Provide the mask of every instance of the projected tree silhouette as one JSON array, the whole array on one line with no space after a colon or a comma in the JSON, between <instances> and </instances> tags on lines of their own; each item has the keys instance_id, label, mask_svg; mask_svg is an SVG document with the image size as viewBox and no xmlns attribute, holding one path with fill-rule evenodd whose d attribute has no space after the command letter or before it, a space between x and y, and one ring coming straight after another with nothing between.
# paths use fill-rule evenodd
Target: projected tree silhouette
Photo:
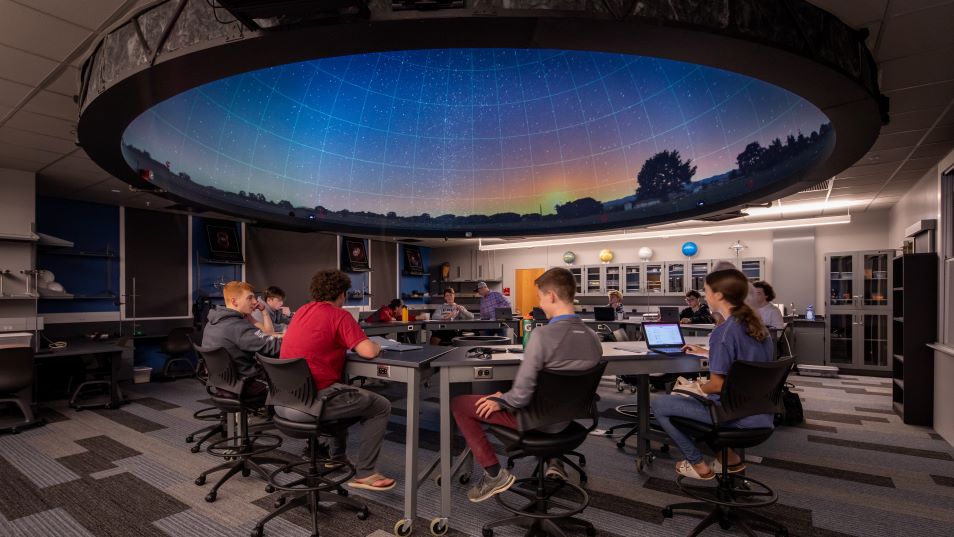
<instances>
[{"instance_id":1,"label":"projected tree silhouette","mask_svg":"<svg viewBox=\"0 0 954 537\"><path fill-rule=\"evenodd\" d=\"M696 172L697 168L691 165L691 159L682 160L678 150L664 150L647 159L637 175L638 188L636 194L639 199L653 199L664 198L683 189L690 184L691 179Z\"/></svg>"}]
</instances>

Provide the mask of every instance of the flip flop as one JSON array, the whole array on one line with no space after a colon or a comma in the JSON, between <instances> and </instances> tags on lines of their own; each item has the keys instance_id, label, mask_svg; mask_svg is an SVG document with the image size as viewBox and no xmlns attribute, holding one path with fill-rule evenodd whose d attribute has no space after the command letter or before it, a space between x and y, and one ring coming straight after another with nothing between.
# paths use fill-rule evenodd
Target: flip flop
<instances>
[{"instance_id":1,"label":"flip flop","mask_svg":"<svg viewBox=\"0 0 954 537\"><path fill-rule=\"evenodd\" d=\"M374 474L365 478L352 480L346 484L350 487L365 490L378 491L385 491L393 489L396 484L396 480L384 476L380 474ZM383 481L390 481L390 485L375 486L376 483L379 483Z\"/></svg>"},{"instance_id":2,"label":"flip flop","mask_svg":"<svg viewBox=\"0 0 954 537\"><path fill-rule=\"evenodd\" d=\"M676 464L676 470L678 474L694 479L701 480L710 480L714 479L716 475L711 468L707 474L701 475L696 471L692 464L685 460L683 460Z\"/></svg>"}]
</instances>

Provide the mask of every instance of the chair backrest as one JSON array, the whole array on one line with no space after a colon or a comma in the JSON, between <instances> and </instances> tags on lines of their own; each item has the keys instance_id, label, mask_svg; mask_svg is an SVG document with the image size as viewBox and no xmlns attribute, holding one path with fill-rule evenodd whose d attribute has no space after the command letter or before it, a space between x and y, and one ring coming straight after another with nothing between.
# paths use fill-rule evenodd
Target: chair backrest
<instances>
[{"instance_id":1,"label":"chair backrest","mask_svg":"<svg viewBox=\"0 0 954 537\"><path fill-rule=\"evenodd\" d=\"M224 348L206 348L195 345L194 347L204 360L208 374L207 387L222 390L236 394L241 394L244 387L244 381L231 357Z\"/></svg>"},{"instance_id":2,"label":"chair backrest","mask_svg":"<svg viewBox=\"0 0 954 537\"><path fill-rule=\"evenodd\" d=\"M33 351L31 347L13 347L0 349L0 393L8 393L17 392L32 385L34 376Z\"/></svg>"},{"instance_id":3,"label":"chair backrest","mask_svg":"<svg viewBox=\"0 0 954 537\"><path fill-rule=\"evenodd\" d=\"M523 432L578 419L591 419L595 428L598 413L596 406L596 393L607 364L605 361L601 361L588 370L566 371L544 370L539 372L533 396L529 404L517 411L518 429Z\"/></svg>"},{"instance_id":4,"label":"chair backrest","mask_svg":"<svg viewBox=\"0 0 954 537\"><path fill-rule=\"evenodd\" d=\"M270 358L257 354L256 358L261 365L268 380L269 390L266 405L284 407L296 410L319 417L321 413L321 408L318 392L306 360L302 358L290 359L280 359Z\"/></svg>"},{"instance_id":5,"label":"chair backrest","mask_svg":"<svg viewBox=\"0 0 954 537\"><path fill-rule=\"evenodd\" d=\"M192 348L193 342L191 338L193 331L193 327L177 327L170 331L166 339L161 345L162 351L168 354L185 354Z\"/></svg>"},{"instance_id":6,"label":"chair backrest","mask_svg":"<svg viewBox=\"0 0 954 537\"><path fill-rule=\"evenodd\" d=\"M793 359L787 358L768 362L758 362L739 360L733 362L725 379L720 396L721 404L715 407L720 423L758 414L774 414L777 410L783 386L794 363Z\"/></svg>"}]
</instances>

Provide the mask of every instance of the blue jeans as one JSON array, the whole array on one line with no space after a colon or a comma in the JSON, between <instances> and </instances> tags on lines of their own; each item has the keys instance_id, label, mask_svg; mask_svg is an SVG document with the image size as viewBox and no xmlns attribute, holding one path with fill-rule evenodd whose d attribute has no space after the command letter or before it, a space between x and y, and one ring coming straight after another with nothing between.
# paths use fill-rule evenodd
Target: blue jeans
<instances>
[{"instance_id":1,"label":"blue jeans","mask_svg":"<svg viewBox=\"0 0 954 537\"><path fill-rule=\"evenodd\" d=\"M656 420L682 452L688 462L692 464L697 464L702 461L703 456L691 438L671 423L670 417L680 417L707 424L711 424L712 420L709 408L699 401L695 399L678 395L664 395L656 398L651 405Z\"/></svg>"}]
</instances>

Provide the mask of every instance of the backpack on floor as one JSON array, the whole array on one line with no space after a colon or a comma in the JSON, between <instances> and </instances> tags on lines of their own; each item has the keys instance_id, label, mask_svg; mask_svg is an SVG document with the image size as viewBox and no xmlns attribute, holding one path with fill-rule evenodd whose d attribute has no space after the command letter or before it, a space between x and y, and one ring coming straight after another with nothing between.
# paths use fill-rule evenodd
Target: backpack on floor
<instances>
[{"instance_id":1,"label":"backpack on floor","mask_svg":"<svg viewBox=\"0 0 954 537\"><path fill-rule=\"evenodd\" d=\"M791 426L800 424L804 422L804 414L802 404L799 395L792 391L794 385L790 383L785 383L782 390L780 411L775 414L774 423L776 426L785 425Z\"/></svg>"}]
</instances>

